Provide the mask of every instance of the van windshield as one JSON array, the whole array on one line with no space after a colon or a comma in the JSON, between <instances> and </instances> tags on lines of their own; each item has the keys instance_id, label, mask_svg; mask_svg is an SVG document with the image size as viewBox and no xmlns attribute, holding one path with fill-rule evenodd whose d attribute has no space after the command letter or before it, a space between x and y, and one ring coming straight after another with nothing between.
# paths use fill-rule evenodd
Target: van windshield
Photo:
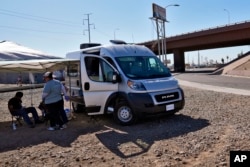
<instances>
[{"instance_id":1,"label":"van windshield","mask_svg":"<svg viewBox=\"0 0 250 167\"><path fill-rule=\"evenodd\" d=\"M125 57L116 57L116 60L118 64L123 72L128 78L135 79L146 79L157 78L170 77L171 75L170 71L169 70L157 57L151 56L127 56Z\"/></svg>"}]
</instances>

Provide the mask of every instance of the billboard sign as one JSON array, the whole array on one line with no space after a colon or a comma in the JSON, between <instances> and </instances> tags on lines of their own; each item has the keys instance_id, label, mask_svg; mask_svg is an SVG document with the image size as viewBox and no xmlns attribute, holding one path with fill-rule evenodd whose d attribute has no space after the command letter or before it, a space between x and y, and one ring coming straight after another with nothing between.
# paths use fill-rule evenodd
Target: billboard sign
<instances>
[{"instance_id":1,"label":"billboard sign","mask_svg":"<svg viewBox=\"0 0 250 167\"><path fill-rule=\"evenodd\" d=\"M157 19L162 19L160 20L166 21L166 9L154 3L152 5L153 13L153 17Z\"/></svg>"}]
</instances>

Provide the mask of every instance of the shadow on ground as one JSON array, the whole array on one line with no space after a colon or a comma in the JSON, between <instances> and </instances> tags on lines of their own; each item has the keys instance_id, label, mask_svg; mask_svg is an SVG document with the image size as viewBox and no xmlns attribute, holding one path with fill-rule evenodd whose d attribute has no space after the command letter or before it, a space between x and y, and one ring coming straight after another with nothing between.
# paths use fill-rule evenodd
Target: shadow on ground
<instances>
[{"instance_id":1,"label":"shadow on ground","mask_svg":"<svg viewBox=\"0 0 250 167\"><path fill-rule=\"evenodd\" d=\"M150 119L144 120L139 124L132 126L123 127L114 125L113 127L106 127L109 129L100 133L96 133L97 138L111 151L121 158L127 158L139 155L147 152L150 148L156 141L165 140L187 134L188 133L197 131L209 125L208 120L202 119L194 119L188 116L184 115L175 115L170 117L169 116L157 118L154 117ZM123 145L130 146L134 147L134 151L127 153L125 148L123 151Z\"/></svg>"},{"instance_id":2,"label":"shadow on ground","mask_svg":"<svg viewBox=\"0 0 250 167\"><path fill-rule=\"evenodd\" d=\"M103 116L91 117L78 113L77 118L70 121L69 127L63 130L51 131L46 130L46 126L44 124L40 124L33 128L29 128L26 126L18 127L17 130L12 130L11 126L11 122L0 122L0 152L3 152L46 143L51 142L58 146L65 147L71 147L71 144L76 141L79 136L83 135L92 134L94 133L101 143L112 152L123 158L134 156L147 152L154 142L161 140L165 140L199 130L209 125L208 121L204 119L194 119L185 115L178 115L162 117L154 117L142 120L137 124L130 126L121 126L114 123L112 117L108 116ZM124 144L133 144L137 149L128 154L119 148Z\"/></svg>"}]
</instances>

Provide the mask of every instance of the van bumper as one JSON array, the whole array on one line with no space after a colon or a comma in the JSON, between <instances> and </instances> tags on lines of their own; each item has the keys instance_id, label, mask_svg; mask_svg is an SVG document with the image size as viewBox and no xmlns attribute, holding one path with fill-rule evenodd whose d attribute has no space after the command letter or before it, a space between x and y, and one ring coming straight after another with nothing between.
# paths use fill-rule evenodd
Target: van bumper
<instances>
[{"instance_id":1,"label":"van bumper","mask_svg":"<svg viewBox=\"0 0 250 167\"><path fill-rule=\"evenodd\" d=\"M168 114L168 113L170 114L174 112L176 112L184 108L185 102L183 91L181 89L181 96L182 96L181 100L174 101L168 102L167 101L164 103L155 105L151 96L147 93L129 93L128 96L128 100L131 107L136 114L140 115L151 114L149 115L156 114L164 114L164 113Z\"/></svg>"}]
</instances>

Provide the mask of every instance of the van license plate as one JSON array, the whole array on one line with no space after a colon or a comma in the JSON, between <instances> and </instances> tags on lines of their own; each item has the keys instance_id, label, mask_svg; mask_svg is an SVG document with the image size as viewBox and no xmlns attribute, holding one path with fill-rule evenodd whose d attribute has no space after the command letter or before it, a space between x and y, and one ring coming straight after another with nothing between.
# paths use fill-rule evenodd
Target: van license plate
<instances>
[{"instance_id":1,"label":"van license plate","mask_svg":"<svg viewBox=\"0 0 250 167\"><path fill-rule=\"evenodd\" d=\"M174 104L169 104L171 105L166 105L166 111L174 110Z\"/></svg>"}]
</instances>

